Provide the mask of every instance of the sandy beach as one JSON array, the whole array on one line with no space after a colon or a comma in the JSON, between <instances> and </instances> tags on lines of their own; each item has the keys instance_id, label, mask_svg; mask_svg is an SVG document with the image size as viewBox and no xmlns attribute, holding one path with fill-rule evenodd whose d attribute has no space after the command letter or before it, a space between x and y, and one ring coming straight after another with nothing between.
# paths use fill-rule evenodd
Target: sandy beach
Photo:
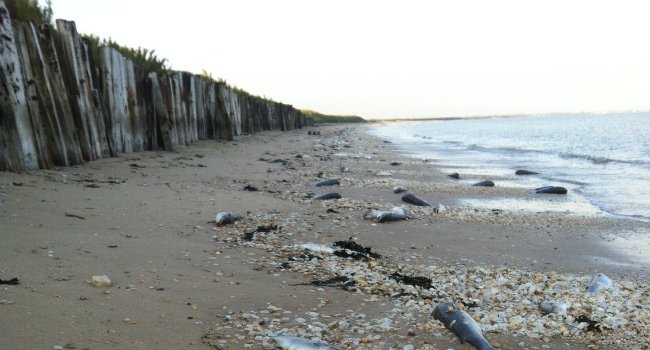
<instances>
[{"instance_id":1,"label":"sandy beach","mask_svg":"<svg viewBox=\"0 0 650 350\"><path fill-rule=\"evenodd\" d=\"M320 339L343 349L475 349L463 343L430 315L440 301L455 301L480 323L486 338L500 349L648 349L650 345L650 244L638 235L650 232L650 223L549 210L507 211L468 206L466 202L534 198L528 188L472 187L436 170L435 163L401 156L396 146L371 137L361 126L324 126L284 132L266 132L237 138L232 142L203 141L171 153L153 152L134 153L72 167L26 173L0 173L0 280L19 277L19 285L0 284L0 349L230 349L273 349L269 334L285 334ZM387 210L404 205L410 218L401 222L379 223L362 218L367 209ZM370 249L382 257L347 258L333 253L337 241L351 241ZM392 187L400 186L433 204L441 203L447 210L436 214L432 207L418 207L403 203ZM537 304L549 299L568 303L568 315L540 315ZM613 279L613 287L591 295L584 290L599 272ZM214 224L215 213L225 211L242 214L242 220L222 227ZM398 276L428 277L432 288L410 285ZM108 275L113 285L99 289L89 283L94 275ZM327 192L339 192L343 198L317 202L310 197ZM587 322L573 322L580 315L599 321L601 330L587 330ZM560 196L544 197L549 207L570 205ZM340 186L314 187L315 182L338 178Z\"/></svg>"}]
</instances>

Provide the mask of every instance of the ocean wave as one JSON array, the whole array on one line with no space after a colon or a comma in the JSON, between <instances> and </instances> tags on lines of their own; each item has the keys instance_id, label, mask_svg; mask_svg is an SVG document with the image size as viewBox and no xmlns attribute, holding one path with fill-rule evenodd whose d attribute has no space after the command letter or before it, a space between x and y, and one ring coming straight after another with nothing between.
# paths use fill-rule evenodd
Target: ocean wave
<instances>
[{"instance_id":1,"label":"ocean wave","mask_svg":"<svg viewBox=\"0 0 650 350\"><path fill-rule=\"evenodd\" d=\"M650 162L643 160L627 160L611 158L606 157L571 153L560 153L535 149L520 148L512 147L488 147L475 144L471 144L465 147L469 150L481 151L495 153L505 153L518 154L531 153L549 155L557 156L564 159L576 159L585 160L598 165L612 163L628 164L633 165L650 166Z\"/></svg>"},{"instance_id":2,"label":"ocean wave","mask_svg":"<svg viewBox=\"0 0 650 350\"><path fill-rule=\"evenodd\" d=\"M567 159L578 159L590 161L594 164L599 164L618 163L638 165L648 165L649 163L644 161L638 160L633 161L616 159L606 157L586 155L569 153L564 154L560 154L560 157Z\"/></svg>"}]
</instances>

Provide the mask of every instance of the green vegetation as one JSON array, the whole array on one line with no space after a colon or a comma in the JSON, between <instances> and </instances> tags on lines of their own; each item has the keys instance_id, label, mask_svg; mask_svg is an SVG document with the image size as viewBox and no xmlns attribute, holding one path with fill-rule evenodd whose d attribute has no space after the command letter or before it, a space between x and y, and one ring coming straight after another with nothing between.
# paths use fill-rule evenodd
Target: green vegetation
<instances>
[{"instance_id":1,"label":"green vegetation","mask_svg":"<svg viewBox=\"0 0 650 350\"><path fill-rule=\"evenodd\" d=\"M155 50L147 50L149 49L139 47L135 49L123 46L115 42L110 38L108 40L100 38L94 35L83 35L82 37L90 43L93 56L96 61L99 59L100 47L107 46L115 49L128 59L130 59L133 63L133 64L146 70L161 73L167 72L172 68L167 65L167 58L160 58L155 54Z\"/></svg>"},{"instance_id":2,"label":"green vegetation","mask_svg":"<svg viewBox=\"0 0 650 350\"><path fill-rule=\"evenodd\" d=\"M5 0L5 4L12 19L23 21L29 21L37 24L52 23L53 15L52 4L52 0L46 0L45 5L41 6L38 0Z\"/></svg>"},{"instance_id":3,"label":"green vegetation","mask_svg":"<svg viewBox=\"0 0 650 350\"><path fill-rule=\"evenodd\" d=\"M201 79L207 82L220 83L226 85L227 85L227 83L225 79L221 78L217 78L215 79L211 73L204 69L198 75Z\"/></svg>"},{"instance_id":4,"label":"green vegetation","mask_svg":"<svg viewBox=\"0 0 650 350\"><path fill-rule=\"evenodd\" d=\"M367 121L361 117L357 116L349 115L326 115L315 111L309 110L300 110L304 115L315 124L330 123L364 123Z\"/></svg>"}]
</instances>

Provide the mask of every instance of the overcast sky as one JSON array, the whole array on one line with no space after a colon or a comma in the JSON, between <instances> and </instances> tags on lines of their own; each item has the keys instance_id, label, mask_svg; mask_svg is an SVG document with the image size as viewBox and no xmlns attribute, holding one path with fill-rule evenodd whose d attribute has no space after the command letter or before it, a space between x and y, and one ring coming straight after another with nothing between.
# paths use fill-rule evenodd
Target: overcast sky
<instances>
[{"instance_id":1,"label":"overcast sky","mask_svg":"<svg viewBox=\"0 0 650 350\"><path fill-rule=\"evenodd\" d=\"M354 114L369 118L432 117L562 112L628 110L650 110L650 3L646 1L525 1L431 1L247 0L207 1L125 0L53 0L55 17L76 21L78 32L108 37L126 46L155 49L157 54L168 59L173 69L198 73L204 70L254 94L330 114Z\"/></svg>"}]
</instances>

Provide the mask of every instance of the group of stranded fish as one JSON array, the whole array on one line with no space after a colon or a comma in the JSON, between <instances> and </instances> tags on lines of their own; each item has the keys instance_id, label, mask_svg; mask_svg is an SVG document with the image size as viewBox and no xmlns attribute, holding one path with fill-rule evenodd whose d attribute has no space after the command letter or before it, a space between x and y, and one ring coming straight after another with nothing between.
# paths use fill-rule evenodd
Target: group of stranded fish
<instances>
[{"instance_id":1,"label":"group of stranded fish","mask_svg":"<svg viewBox=\"0 0 650 350\"><path fill-rule=\"evenodd\" d=\"M559 186L545 186L534 189L536 194L566 194L569 192L566 188ZM473 186L486 187L494 187L495 183L490 180L485 180L473 184ZM523 176L528 175L538 175L539 173L527 170L516 170L515 175ZM456 172L448 175L448 176L457 180L461 178L460 174Z\"/></svg>"},{"instance_id":2,"label":"group of stranded fish","mask_svg":"<svg viewBox=\"0 0 650 350\"><path fill-rule=\"evenodd\" d=\"M457 336L462 344L468 343L480 350L491 350L495 349L484 337L478 323L466 312L458 308L453 303L441 302L434 310L431 315L436 320L441 322L446 328ZM269 335L279 347L288 350L339 350L334 346L323 342L286 335ZM388 211L382 211L374 209L367 210L363 215L363 219L370 219L380 223L405 220L409 218L405 207L395 207ZM542 315L555 314L566 316L568 304L552 301L541 302L539 308ZM612 280L603 274L599 274L586 289L588 293L596 293L602 289L609 289L612 285ZM214 221L218 226L230 224L242 219L242 215L231 212L219 212L215 217ZM413 194L409 193L402 196L403 202L418 206L432 206L431 204ZM551 186L536 188L536 193L553 194L566 194L567 190L563 187ZM312 200L328 200L342 198L341 194L334 192L329 192L311 197ZM336 179L328 179L314 184L315 187L322 187L340 185L340 181ZM494 186L494 182L487 180L474 184L474 186ZM433 207L435 214L447 210L441 203ZM537 173L525 170L517 170L516 175L532 175ZM394 187L393 192L397 194L408 191L401 187ZM460 180L458 172L447 176Z\"/></svg>"}]
</instances>

